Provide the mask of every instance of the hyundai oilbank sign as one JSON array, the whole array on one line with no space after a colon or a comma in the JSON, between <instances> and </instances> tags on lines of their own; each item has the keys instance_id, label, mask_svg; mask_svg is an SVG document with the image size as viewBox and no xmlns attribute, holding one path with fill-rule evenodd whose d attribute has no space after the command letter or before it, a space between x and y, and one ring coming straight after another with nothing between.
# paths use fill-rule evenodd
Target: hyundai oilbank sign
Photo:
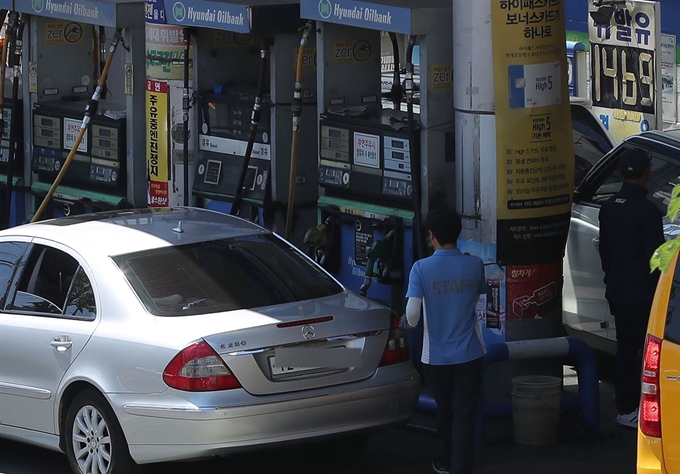
<instances>
[{"instance_id":1,"label":"hyundai oilbank sign","mask_svg":"<svg viewBox=\"0 0 680 474\"><path fill-rule=\"evenodd\" d=\"M200 26L240 33L249 33L250 29L249 14L247 6L196 0L165 0L166 11L165 16L168 24L188 26Z\"/></svg>"},{"instance_id":2,"label":"hyundai oilbank sign","mask_svg":"<svg viewBox=\"0 0 680 474\"><path fill-rule=\"evenodd\" d=\"M411 9L351 0L301 0L300 6L301 18L376 30L407 34L411 33Z\"/></svg>"},{"instance_id":3,"label":"hyundai oilbank sign","mask_svg":"<svg viewBox=\"0 0 680 474\"><path fill-rule=\"evenodd\" d=\"M71 20L89 24L93 24L110 27L116 27L116 5L112 3L89 0L27 0L25 1L16 1L13 9L20 13L36 14L42 16L59 19ZM5 8L12 9L11 2L1 1L0 8ZM8 7L4 6L7 2L11 5Z\"/></svg>"}]
</instances>

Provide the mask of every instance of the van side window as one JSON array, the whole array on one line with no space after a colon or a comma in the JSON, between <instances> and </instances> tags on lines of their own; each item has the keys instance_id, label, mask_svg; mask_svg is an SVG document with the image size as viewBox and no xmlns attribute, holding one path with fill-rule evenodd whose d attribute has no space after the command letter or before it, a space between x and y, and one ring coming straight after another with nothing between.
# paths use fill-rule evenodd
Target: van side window
<instances>
[{"instance_id":1,"label":"van side window","mask_svg":"<svg viewBox=\"0 0 680 474\"><path fill-rule=\"evenodd\" d=\"M57 249L40 245L34 245L21 278L11 309L55 314L62 314L67 295L79 263L71 256Z\"/></svg>"}]
</instances>

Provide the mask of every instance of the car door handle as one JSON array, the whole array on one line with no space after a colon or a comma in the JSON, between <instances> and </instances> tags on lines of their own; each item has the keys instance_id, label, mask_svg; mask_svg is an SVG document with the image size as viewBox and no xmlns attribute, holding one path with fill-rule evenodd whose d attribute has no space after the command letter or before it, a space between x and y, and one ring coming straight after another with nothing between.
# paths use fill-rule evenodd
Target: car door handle
<instances>
[{"instance_id":1,"label":"car door handle","mask_svg":"<svg viewBox=\"0 0 680 474\"><path fill-rule=\"evenodd\" d=\"M598 250L599 248L600 241L599 238L593 238L592 241L593 244Z\"/></svg>"},{"instance_id":2,"label":"car door handle","mask_svg":"<svg viewBox=\"0 0 680 474\"><path fill-rule=\"evenodd\" d=\"M66 336L55 336L50 343L50 346L55 349L59 352L64 352L70 348L71 348L73 343L70 337Z\"/></svg>"}]
</instances>

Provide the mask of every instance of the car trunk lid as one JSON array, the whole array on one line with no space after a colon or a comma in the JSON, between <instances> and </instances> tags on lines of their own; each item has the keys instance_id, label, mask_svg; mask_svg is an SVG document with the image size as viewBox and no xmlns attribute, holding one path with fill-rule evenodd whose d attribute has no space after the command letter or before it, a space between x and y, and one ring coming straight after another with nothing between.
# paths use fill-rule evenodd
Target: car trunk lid
<instances>
[{"instance_id":1,"label":"car trunk lid","mask_svg":"<svg viewBox=\"0 0 680 474\"><path fill-rule=\"evenodd\" d=\"M267 321L260 318L256 326L245 325L241 328L202 337L222 358L244 388L252 394L263 395L319 388L361 380L371 376L378 366L386 345L390 321L388 309L345 291L337 295L321 299L251 310L271 319Z\"/></svg>"}]
</instances>

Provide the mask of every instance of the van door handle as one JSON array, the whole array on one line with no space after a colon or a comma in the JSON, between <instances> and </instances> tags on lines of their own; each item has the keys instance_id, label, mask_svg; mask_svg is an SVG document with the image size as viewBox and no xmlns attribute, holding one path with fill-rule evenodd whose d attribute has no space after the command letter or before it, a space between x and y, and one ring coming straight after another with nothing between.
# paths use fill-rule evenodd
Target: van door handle
<instances>
[{"instance_id":1,"label":"van door handle","mask_svg":"<svg viewBox=\"0 0 680 474\"><path fill-rule=\"evenodd\" d=\"M71 348L73 343L70 337L61 335L63 336L58 336L54 337L50 343L50 346L58 352L64 352L70 348Z\"/></svg>"},{"instance_id":2,"label":"van door handle","mask_svg":"<svg viewBox=\"0 0 680 474\"><path fill-rule=\"evenodd\" d=\"M593 245L599 250L599 246L600 242L599 238L593 238L592 241Z\"/></svg>"}]
</instances>

